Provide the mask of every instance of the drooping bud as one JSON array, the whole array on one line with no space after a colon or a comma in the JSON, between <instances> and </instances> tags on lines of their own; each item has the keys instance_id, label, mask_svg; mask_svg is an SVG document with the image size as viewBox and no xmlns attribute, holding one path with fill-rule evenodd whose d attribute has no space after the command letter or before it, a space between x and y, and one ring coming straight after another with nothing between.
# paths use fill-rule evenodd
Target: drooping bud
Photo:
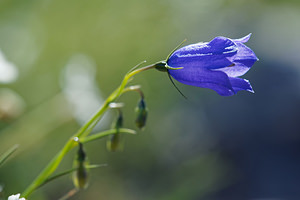
<instances>
[{"instance_id":1,"label":"drooping bud","mask_svg":"<svg viewBox=\"0 0 300 200\"><path fill-rule=\"evenodd\" d=\"M117 134L113 134L110 139L110 140L107 141L107 149L112 152L121 151L123 150L121 140L121 134L119 133L115 133Z\"/></svg>"},{"instance_id":2,"label":"drooping bud","mask_svg":"<svg viewBox=\"0 0 300 200\"><path fill-rule=\"evenodd\" d=\"M144 98L141 98L141 99L138 104L136 108L136 120L135 122L137 127L141 129L144 127L145 127L146 123L147 116L148 112L148 110L145 103Z\"/></svg>"},{"instance_id":3,"label":"drooping bud","mask_svg":"<svg viewBox=\"0 0 300 200\"><path fill-rule=\"evenodd\" d=\"M83 189L87 187L88 185L88 172L86 168L87 163L87 159L86 154L84 151L82 143L79 143L79 150L77 151L77 155L75 160L74 161L74 168L77 168L75 172L74 170L73 177L73 182L76 188L81 189Z\"/></svg>"},{"instance_id":4,"label":"drooping bud","mask_svg":"<svg viewBox=\"0 0 300 200\"><path fill-rule=\"evenodd\" d=\"M121 111L119 109L119 114L117 119L116 120L113 125L113 128L117 129L118 132L119 130L123 125L123 116Z\"/></svg>"},{"instance_id":5,"label":"drooping bud","mask_svg":"<svg viewBox=\"0 0 300 200\"><path fill-rule=\"evenodd\" d=\"M119 113L118 117L114 123L113 124L112 128L116 129L116 133L112 135L108 141L107 142L107 149L112 152L118 151L122 151L123 148L122 147L121 134L119 133L119 129L122 128L123 124L123 116L121 111L119 108Z\"/></svg>"}]
</instances>

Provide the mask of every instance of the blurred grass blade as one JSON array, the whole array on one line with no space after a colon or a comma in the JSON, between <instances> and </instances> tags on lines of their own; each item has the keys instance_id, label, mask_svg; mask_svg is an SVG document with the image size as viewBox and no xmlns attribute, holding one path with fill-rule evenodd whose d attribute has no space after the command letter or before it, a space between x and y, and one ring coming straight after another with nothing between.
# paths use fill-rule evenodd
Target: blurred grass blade
<instances>
[{"instance_id":1,"label":"blurred grass blade","mask_svg":"<svg viewBox=\"0 0 300 200\"><path fill-rule=\"evenodd\" d=\"M3 154L1 155L0 160L0 167L5 161L5 159L6 161L8 157L14 153L19 146L17 143L16 145L15 145L8 150Z\"/></svg>"},{"instance_id":2,"label":"blurred grass blade","mask_svg":"<svg viewBox=\"0 0 300 200\"><path fill-rule=\"evenodd\" d=\"M57 200L66 200L70 198L76 194L79 190L76 188L74 188L71 190L66 194L62 197Z\"/></svg>"}]
</instances>

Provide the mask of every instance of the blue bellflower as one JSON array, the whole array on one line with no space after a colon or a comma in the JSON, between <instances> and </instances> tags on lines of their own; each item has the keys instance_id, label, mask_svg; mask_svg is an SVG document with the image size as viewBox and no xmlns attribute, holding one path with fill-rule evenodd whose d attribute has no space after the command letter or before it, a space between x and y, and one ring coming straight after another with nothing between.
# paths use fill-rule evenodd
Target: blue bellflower
<instances>
[{"instance_id":1,"label":"blue bellflower","mask_svg":"<svg viewBox=\"0 0 300 200\"><path fill-rule=\"evenodd\" d=\"M231 39L224 37L215 37L211 42L193 44L186 46L174 51L168 59L167 64L168 71L171 76L178 81L184 84L205 88L209 88L216 91L219 95L226 96L230 96L235 94L242 89L250 92L254 92L249 81L238 77L244 75L258 59L252 50L244 44L250 39L251 34L239 39ZM178 69L171 69L176 68Z\"/></svg>"}]
</instances>

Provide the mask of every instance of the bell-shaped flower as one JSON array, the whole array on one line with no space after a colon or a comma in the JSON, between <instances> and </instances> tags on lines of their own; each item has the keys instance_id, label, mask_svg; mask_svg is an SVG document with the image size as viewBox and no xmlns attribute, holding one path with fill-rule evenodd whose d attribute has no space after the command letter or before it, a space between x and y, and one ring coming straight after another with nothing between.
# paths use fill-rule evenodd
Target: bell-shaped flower
<instances>
[{"instance_id":1,"label":"bell-shaped flower","mask_svg":"<svg viewBox=\"0 0 300 200\"><path fill-rule=\"evenodd\" d=\"M249 40L251 34L239 39L231 39L224 37L217 37L209 42L192 44L181 48L173 52L169 57L166 64L169 74L178 81L184 84L205 88L209 88L216 91L219 95L226 96L234 95L241 90L245 90L250 92L254 92L249 81L238 77L244 75L258 59L252 50L244 44Z\"/></svg>"}]
</instances>

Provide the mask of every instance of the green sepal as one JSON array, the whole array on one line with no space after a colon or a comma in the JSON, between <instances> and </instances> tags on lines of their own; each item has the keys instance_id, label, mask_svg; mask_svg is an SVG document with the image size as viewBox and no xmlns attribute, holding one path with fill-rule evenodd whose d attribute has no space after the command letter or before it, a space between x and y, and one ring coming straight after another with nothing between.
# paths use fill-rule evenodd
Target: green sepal
<instances>
[{"instance_id":1,"label":"green sepal","mask_svg":"<svg viewBox=\"0 0 300 200\"><path fill-rule=\"evenodd\" d=\"M163 72L167 72L169 70L176 70L184 68L182 67L176 67L176 68L168 66L167 63L172 54L179 48L183 45L182 44L187 40L185 38L179 45L170 52L165 61L161 61L156 63L155 65L155 69L156 69Z\"/></svg>"},{"instance_id":2,"label":"green sepal","mask_svg":"<svg viewBox=\"0 0 300 200\"><path fill-rule=\"evenodd\" d=\"M167 69L174 70L178 70L184 68L182 67L175 67L177 68L171 67L166 64L165 67Z\"/></svg>"},{"instance_id":3,"label":"green sepal","mask_svg":"<svg viewBox=\"0 0 300 200\"><path fill-rule=\"evenodd\" d=\"M166 61L168 61L170 57L175 51L181 47L184 42L186 42L187 39L184 39L178 46L171 51L167 57Z\"/></svg>"}]
</instances>

